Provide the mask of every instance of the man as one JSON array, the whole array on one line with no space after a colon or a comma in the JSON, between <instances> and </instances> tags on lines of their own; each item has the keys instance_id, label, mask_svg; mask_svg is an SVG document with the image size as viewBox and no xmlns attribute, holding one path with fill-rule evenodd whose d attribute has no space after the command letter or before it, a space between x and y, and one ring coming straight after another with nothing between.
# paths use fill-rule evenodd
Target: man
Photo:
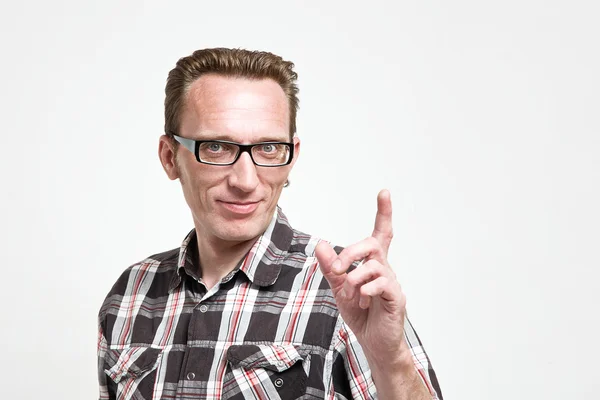
<instances>
[{"instance_id":1,"label":"man","mask_svg":"<svg viewBox=\"0 0 600 400\"><path fill-rule=\"evenodd\" d=\"M128 268L111 289L99 313L99 374L101 399L395 399L442 399L438 383L427 356L405 313L405 298L386 257L392 237L391 202L388 191L380 192L374 231L369 238L343 250L291 228L277 202L300 152L300 139L296 136L297 88L293 65L270 53L225 49L204 49L179 60L167 79L165 107L165 134L159 140L159 157L169 179L179 179L195 225L179 248L152 256Z\"/></svg>"}]
</instances>

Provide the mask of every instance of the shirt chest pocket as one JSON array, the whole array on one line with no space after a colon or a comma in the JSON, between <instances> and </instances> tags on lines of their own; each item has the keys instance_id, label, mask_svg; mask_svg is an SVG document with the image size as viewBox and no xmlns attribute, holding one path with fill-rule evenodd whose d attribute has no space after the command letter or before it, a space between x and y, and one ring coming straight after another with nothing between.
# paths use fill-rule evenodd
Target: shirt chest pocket
<instances>
[{"instance_id":1,"label":"shirt chest pocket","mask_svg":"<svg viewBox=\"0 0 600 400\"><path fill-rule=\"evenodd\" d=\"M223 382L223 399L280 399L291 400L301 398L306 392L310 357L307 351L300 346L292 344L255 344L251 345L231 345L227 352L228 369Z\"/></svg>"},{"instance_id":2,"label":"shirt chest pocket","mask_svg":"<svg viewBox=\"0 0 600 400\"><path fill-rule=\"evenodd\" d=\"M107 354L107 360L109 364L105 372L114 383L113 387L115 391L116 400L127 400L140 397L147 398L152 398L156 379L156 370L160 362L162 354L162 350L148 347L131 346L120 350L109 350Z\"/></svg>"}]
</instances>

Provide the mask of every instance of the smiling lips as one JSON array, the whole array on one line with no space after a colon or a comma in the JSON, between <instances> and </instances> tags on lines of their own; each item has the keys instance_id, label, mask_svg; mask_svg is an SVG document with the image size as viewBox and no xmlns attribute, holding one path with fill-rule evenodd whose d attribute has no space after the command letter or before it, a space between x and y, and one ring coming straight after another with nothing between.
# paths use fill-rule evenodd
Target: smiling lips
<instances>
[{"instance_id":1,"label":"smiling lips","mask_svg":"<svg viewBox=\"0 0 600 400\"><path fill-rule=\"evenodd\" d=\"M241 215L245 215L250 214L255 211L258 206L260 202L236 202L218 201L224 208L231 212L235 214Z\"/></svg>"}]
</instances>

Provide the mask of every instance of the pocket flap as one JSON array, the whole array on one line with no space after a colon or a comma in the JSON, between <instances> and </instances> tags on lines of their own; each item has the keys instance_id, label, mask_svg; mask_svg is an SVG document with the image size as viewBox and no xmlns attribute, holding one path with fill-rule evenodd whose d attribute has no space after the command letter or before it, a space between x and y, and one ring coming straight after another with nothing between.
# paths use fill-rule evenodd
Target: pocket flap
<instances>
[{"instance_id":1,"label":"pocket flap","mask_svg":"<svg viewBox=\"0 0 600 400\"><path fill-rule=\"evenodd\" d=\"M306 351L303 351L299 346L291 344L259 344L255 345L234 345L230 346L227 352L227 358L231 365L236 368L241 367L245 369L264 368L276 372L281 372L286 370L300 360L303 360L306 355Z\"/></svg>"},{"instance_id":2,"label":"pocket flap","mask_svg":"<svg viewBox=\"0 0 600 400\"><path fill-rule=\"evenodd\" d=\"M123 378L137 378L145 372L154 368L158 363L161 350L148 347L131 346L120 350L108 350L107 355L108 361L113 360L114 364L111 368L105 370L105 372L115 383L119 383Z\"/></svg>"}]
</instances>

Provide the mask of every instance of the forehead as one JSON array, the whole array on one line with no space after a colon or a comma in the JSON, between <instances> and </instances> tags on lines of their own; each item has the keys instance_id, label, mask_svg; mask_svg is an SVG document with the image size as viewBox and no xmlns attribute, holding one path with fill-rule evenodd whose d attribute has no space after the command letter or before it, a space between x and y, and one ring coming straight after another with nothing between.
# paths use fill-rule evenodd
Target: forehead
<instances>
[{"instance_id":1,"label":"forehead","mask_svg":"<svg viewBox=\"0 0 600 400\"><path fill-rule=\"evenodd\" d=\"M182 134L195 139L214 137L226 138L242 142L246 141L250 142L266 138L273 139L289 139L289 110L287 98L279 85L271 79L253 80L242 78L226 77L212 74L203 76L190 85L187 95L181 123Z\"/></svg>"}]
</instances>

